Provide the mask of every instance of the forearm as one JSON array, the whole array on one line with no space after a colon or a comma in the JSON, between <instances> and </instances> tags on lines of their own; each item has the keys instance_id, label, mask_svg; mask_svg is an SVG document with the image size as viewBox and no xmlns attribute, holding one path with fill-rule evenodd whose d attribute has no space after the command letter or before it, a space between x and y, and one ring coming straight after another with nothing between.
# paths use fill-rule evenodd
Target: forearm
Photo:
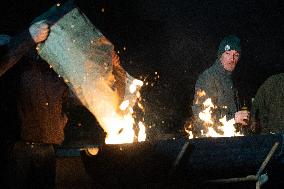
<instances>
[{"instance_id":1,"label":"forearm","mask_svg":"<svg viewBox=\"0 0 284 189\"><path fill-rule=\"evenodd\" d=\"M8 70L13 66L21 59L24 54L28 52L29 49L35 45L35 44L30 35L28 31L25 31L17 36L12 38L5 48L5 50L2 55L1 53L0 62L0 76L1 76Z\"/></svg>"}]
</instances>

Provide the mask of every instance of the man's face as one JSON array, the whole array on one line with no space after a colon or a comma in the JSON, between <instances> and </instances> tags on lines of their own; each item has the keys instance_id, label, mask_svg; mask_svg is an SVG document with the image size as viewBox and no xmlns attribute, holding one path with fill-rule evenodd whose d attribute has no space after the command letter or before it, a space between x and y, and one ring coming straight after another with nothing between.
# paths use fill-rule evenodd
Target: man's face
<instances>
[{"instance_id":1,"label":"man's face","mask_svg":"<svg viewBox=\"0 0 284 189\"><path fill-rule=\"evenodd\" d=\"M235 68L239 60L240 55L238 51L234 50L229 50L231 51L226 51L222 54L220 58L220 62L221 62L225 70L232 72Z\"/></svg>"}]
</instances>

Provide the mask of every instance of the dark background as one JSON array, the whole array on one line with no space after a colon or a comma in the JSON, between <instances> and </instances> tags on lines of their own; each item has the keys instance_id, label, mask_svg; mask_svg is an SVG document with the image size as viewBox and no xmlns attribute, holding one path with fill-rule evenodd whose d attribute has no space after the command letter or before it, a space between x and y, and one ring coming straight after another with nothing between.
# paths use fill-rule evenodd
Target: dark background
<instances>
[{"instance_id":1,"label":"dark background","mask_svg":"<svg viewBox=\"0 0 284 189\"><path fill-rule=\"evenodd\" d=\"M135 77L145 79L150 84L142 88L143 104L145 108L144 115L149 139L160 137L167 133L176 134L184 134L183 129L184 122L191 117L191 108L194 92L194 85L198 75L212 64L216 58L216 54L219 43L224 36L231 34L237 35L242 40L242 52L241 59L234 74L234 80L240 92L241 101L250 106L250 102L260 84L269 76L284 71L283 24L283 4L281 0L250 0L246 1L240 0L233 1L229 0L206 1L194 0L138 0L134 1L128 0L87 0L85 1L77 1L78 6L101 32L113 43L120 56L123 66L128 73ZM32 1L6 1L1 3L1 33L14 34L19 31L26 29L32 20L54 5L58 1L42 0ZM68 140L76 138L78 133L80 138L84 138L89 135L95 119L85 111L75 110L73 114L73 122L69 128L69 136ZM81 129L77 127L79 122L84 124L79 124ZM5 80L5 76L0 79Z\"/></svg>"}]
</instances>

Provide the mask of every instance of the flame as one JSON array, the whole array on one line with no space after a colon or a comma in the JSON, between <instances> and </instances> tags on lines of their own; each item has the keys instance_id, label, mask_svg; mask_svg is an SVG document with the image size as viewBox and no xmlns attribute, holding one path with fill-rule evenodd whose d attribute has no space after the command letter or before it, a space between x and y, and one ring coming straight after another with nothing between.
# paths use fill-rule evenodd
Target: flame
<instances>
[{"instance_id":1,"label":"flame","mask_svg":"<svg viewBox=\"0 0 284 189\"><path fill-rule=\"evenodd\" d=\"M206 128L206 130L201 130L201 137L225 137L240 136L244 136L241 133L236 131L234 118L229 120L227 120L226 116L220 118L218 123L215 123L212 119L212 112L213 110L219 108L213 104L211 98L207 98L203 103L203 105L204 109L198 115L200 120L202 120L204 128ZM192 130L193 126L192 124L189 124L185 129L188 134L190 139L194 137L193 134ZM203 91L197 91L197 98L195 103L199 103L201 97L205 97L206 93ZM227 108L225 106L221 108Z\"/></svg>"},{"instance_id":2,"label":"flame","mask_svg":"<svg viewBox=\"0 0 284 189\"><path fill-rule=\"evenodd\" d=\"M194 137L192 130L193 126L190 121L189 121L185 123L185 127L184 128L186 133L188 133L188 137L189 139L193 139Z\"/></svg>"},{"instance_id":3,"label":"flame","mask_svg":"<svg viewBox=\"0 0 284 189\"><path fill-rule=\"evenodd\" d=\"M125 91L124 100L121 104L120 101L120 97L116 90L113 90L110 86L110 82L108 78L101 77L100 79L96 80L91 80L87 79L80 89L76 90L84 94L84 98L89 100L83 102L87 104L89 109L95 116L100 125L106 133L105 143L110 144L116 144L129 143L141 141L145 140L146 136L144 124L138 122L138 118L133 119L135 116L133 108L135 105L143 111L143 107L141 103L142 99L139 92L140 88L144 83L140 80L128 78L127 85L131 87L129 87L129 92ZM94 86L91 90L89 86Z\"/></svg>"},{"instance_id":4,"label":"flame","mask_svg":"<svg viewBox=\"0 0 284 189\"><path fill-rule=\"evenodd\" d=\"M108 108L107 110L108 112L98 119L102 120L100 122L107 134L105 141L106 144L115 144L130 143L134 142L137 137L138 142L145 141L146 137L145 127L143 123L140 121L136 124L135 120L133 116L134 112L133 107L136 101L136 99L140 100L140 94L138 90L143 84L141 80L134 79L129 87L130 94L134 94L136 91L136 98L131 100L129 99L123 101L119 106L119 112L114 108ZM138 125L138 134L135 133L134 126ZM142 104L138 101L138 107L143 108ZM115 107L112 103L110 107Z\"/></svg>"},{"instance_id":5,"label":"flame","mask_svg":"<svg viewBox=\"0 0 284 189\"><path fill-rule=\"evenodd\" d=\"M138 124L139 128L138 139L139 142L144 141L145 141L146 137L145 127L143 123L140 121Z\"/></svg>"},{"instance_id":6,"label":"flame","mask_svg":"<svg viewBox=\"0 0 284 189\"><path fill-rule=\"evenodd\" d=\"M108 125L108 127L106 131L107 132L107 136L105 140L105 143L108 144L113 144L130 143L134 142L134 139L135 133L133 129L134 122L134 118L129 114L128 115L120 116L117 114L113 114L113 117L109 117L106 121Z\"/></svg>"},{"instance_id":7,"label":"flame","mask_svg":"<svg viewBox=\"0 0 284 189\"><path fill-rule=\"evenodd\" d=\"M129 105L129 100L127 100L123 101L120 105L120 109L122 110L126 110Z\"/></svg>"},{"instance_id":8,"label":"flame","mask_svg":"<svg viewBox=\"0 0 284 189\"><path fill-rule=\"evenodd\" d=\"M133 94L137 89L137 88L142 86L143 84L144 83L140 80L136 79L135 78L129 88L130 93Z\"/></svg>"},{"instance_id":9,"label":"flame","mask_svg":"<svg viewBox=\"0 0 284 189\"><path fill-rule=\"evenodd\" d=\"M207 125L208 132L207 132L203 134L207 137L228 137L237 136L241 136L243 135L239 132L236 132L236 130L235 125L234 127L235 122L234 118L231 119L227 121L227 120L226 116L223 117L219 119L219 120L221 124L217 125L215 124L219 124L213 122L211 114L212 114L212 107L213 109L218 108L212 102L211 98L208 98L203 104L205 108L202 112L199 113L199 118L204 121L205 125Z\"/></svg>"},{"instance_id":10,"label":"flame","mask_svg":"<svg viewBox=\"0 0 284 189\"><path fill-rule=\"evenodd\" d=\"M211 99L209 98L203 103L204 107L206 107L203 111L199 113L199 118L205 122L211 124L213 124L213 122L211 118L212 108L216 108L213 104Z\"/></svg>"}]
</instances>

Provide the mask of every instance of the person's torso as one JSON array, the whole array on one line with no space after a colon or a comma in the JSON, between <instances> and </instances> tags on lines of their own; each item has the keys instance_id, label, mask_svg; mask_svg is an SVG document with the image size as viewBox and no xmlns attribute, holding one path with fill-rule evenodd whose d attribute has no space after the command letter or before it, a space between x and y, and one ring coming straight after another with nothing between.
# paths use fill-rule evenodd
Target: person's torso
<instances>
[{"instance_id":1,"label":"person's torso","mask_svg":"<svg viewBox=\"0 0 284 189\"><path fill-rule=\"evenodd\" d=\"M18 108L21 122L21 135L22 139L27 141L58 144L62 142L64 138L64 128L67 122L67 118L63 111L63 105L66 95L67 87L63 81L49 66L46 62L31 62L24 62L25 68L19 76Z\"/></svg>"},{"instance_id":2,"label":"person's torso","mask_svg":"<svg viewBox=\"0 0 284 189\"><path fill-rule=\"evenodd\" d=\"M276 79L270 80L271 81L265 85L267 85L266 89L265 102L265 107L261 107L261 111L259 116L261 121L261 125L263 125L265 134L270 132L275 133L284 133L284 85L283 87L284 81L284 74L282 74L280 78L279 75Z\"/></svg>"},{"instance_id":3,"label":"person's torso","mask_svg":"<svg viewBox=\"0 0 284 189\"><path fill-rule=\"evenodd\" d=\"M210 84L213 85L216 90L216 95L215 93L212 100L214 104L214 105L218 107L220 109L222 109L223 115L220 116L229 115L233 115L236 111L237 113L236 98L236 90L233 84L233 82L231 77L232 76L222 70L219 65L214 64L207 72L206 74L208 78L207 81L212 83Z\"/></svg>"}]
</instances>

